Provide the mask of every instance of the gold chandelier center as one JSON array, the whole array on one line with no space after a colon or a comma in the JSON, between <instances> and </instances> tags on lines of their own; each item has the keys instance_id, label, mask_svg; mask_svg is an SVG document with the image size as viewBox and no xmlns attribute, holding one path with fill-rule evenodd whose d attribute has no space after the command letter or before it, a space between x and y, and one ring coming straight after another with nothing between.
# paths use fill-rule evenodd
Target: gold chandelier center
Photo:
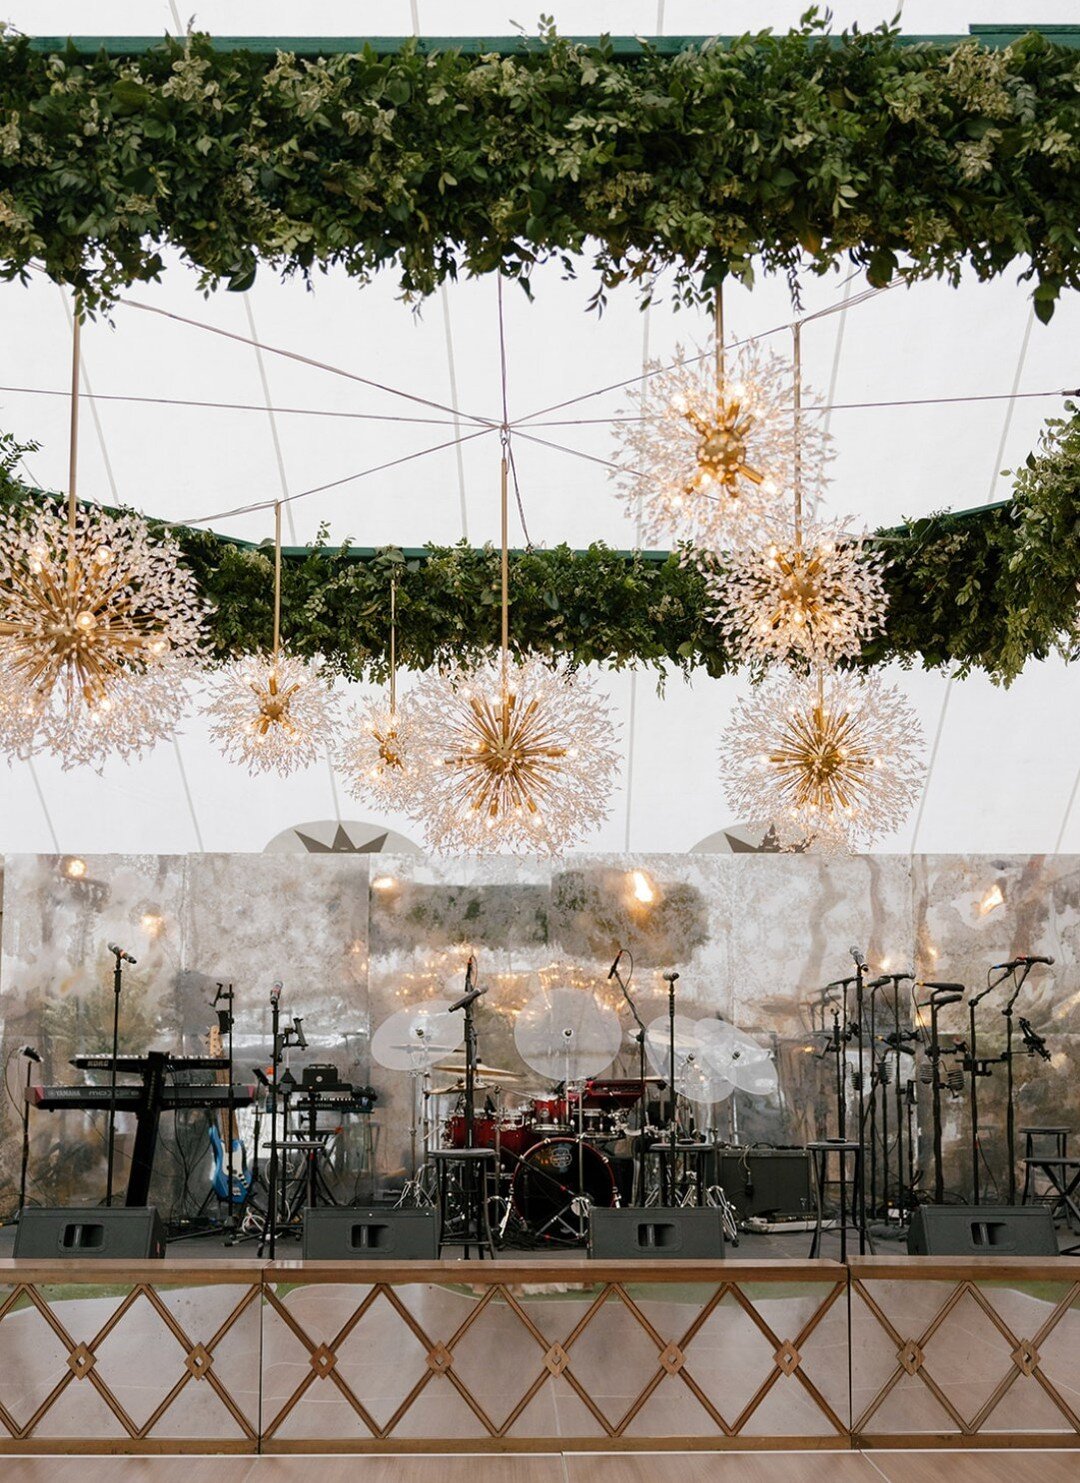
<instances>
[{"instance_id":1,"label":"gold chandelier center","mask_svg":"<svg viewBox=\"0 0 1080 1483\"><path fill-rule=\"evenodd\" d=\"M721 399L711 417L704 417L692 406L686 408L684 415L698 435L696 458L698 471L695 483L698 489L717 482L732 496L737 495L740 477L758 484L762 482L763 476L747 464L748 440L754 426L754 418L744 411L740 401Z\"/></svg>"}]
</instances>

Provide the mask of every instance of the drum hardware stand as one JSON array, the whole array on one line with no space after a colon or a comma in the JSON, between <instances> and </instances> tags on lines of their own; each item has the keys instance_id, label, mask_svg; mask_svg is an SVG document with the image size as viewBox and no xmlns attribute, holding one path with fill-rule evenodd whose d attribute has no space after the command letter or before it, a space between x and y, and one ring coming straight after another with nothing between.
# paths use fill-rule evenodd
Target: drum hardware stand
<instances>
[{"instance_id":1,"label":"drum hardware stand","mask_svg":"<svg viewBox=\"0 0 1080 1483\"><path fill-rule=\"evenodd\" d=\"M676 970L663 972L663 979L668 985L669 1053L670 1099L669 1139L671 1166L671 1182L670 1199L672 1204L676 1203L674 1187L674 1176L677 1144L678 1140L675 1034L675 984L680 976ZM661 1202L668 1204L667 1192L663 1190L663 1180L661 1177Z\"/></svg>"},{"instance_id":2,"label":"drum hardware stand","mask_svg":"<svg viewBox=\"0 0 1080 1483\"><path fill-rule=\"evenodd\" d=\"M426 1053L422 1042L409 1052L414 1063L409 1073L411 1085L411 1115L409 1131L411 1176L402 1189L394 1208L412 1207L429 1208L434 1204L426 1185L429 1157L430 1125L426 1107L428 1092L424 1084L428 1079L428 1068L415 1060L416 1055ZM417 1139L420 1132L423 1139L423 1161L419 1160ZM424 1035L423 1027L417 1027L418 1038Z\"/></svg>"},{"instance_id":3,"label":"drum hardware stand","mask_svg":"<svg viewBox=\"0 0 1080 1483\"><path fill-rule=\"evenodd\" d=\"M941 1008L961 1001L966 990L962 984L923 981L916 986L931 990L928 1002L931 1020L930 1031L930 1043L927 1049L932 1094L934 1180L934 1204L941 1205L944 1201L944 1174L943 1170L941 1093L944 1087L941 1075L941 1061L945 1053L941 1049L938 1025L938 1015Z\"/></svg>"},{"instance_id":4,"label":"drum hardware stand","mask_svg":"<svg viewBox=\"0 0 1080 1483\"><path fill-rule=\"evenodd\" d=\"M629 984L633 971L633 958L626 949L620 947L608 977L615 978L628 1005L637 1027L633 1038L638 1048L640 1095L639 1137L638 1141L634 1187L639 1200L644 1203L647 1180L648 1156L645 1135L647 1104L646 1027L629 992ZM630 958L630 969L624 982L619 970L619 963L624 956Z\"/></svg>"},{"instance_id":5,"label":"drum hardware stand","mask_svg":"<svg viewBox=\"0 0 1080 1483\"><path fill-rule=\"evenodd\" d=\"M136 965L136 960L128 953L114 943L108 943L108 951L114 955L113 989L114 997L112 1037L112 1061L110 1073L110 1092L108 1108L106 1192L105 1204L107 1208L112 1205L115 1141L116 1098L117 1090L117 1065L119 1050L119 1009L122 986L123 962Z\"/></svg>"},{"instance_id":6,"label":"drum hardware stand","mask_svg":"<svg viewBox=\"0 0 1080 1483\"><path fill-rule=\"evenodd\" d=\"M259 1163L260 1138L262 1115L262 1104L257 1098L254 1105L254 1116L250 1170L250 1179L242 1201L236 1209L234 1228L224 1241L227 1246L235 1246L242 1240L250 1240L261 1235L262 1227L259 1222L257 1210L253 1210L255 1191L260 1178ZM269 1093L271 1084L262 1067L252 1067L252 1073L258 1083ZM250 1221L254 1223L256 1229L244 1230Z\"/></svg>"}]
</instances>

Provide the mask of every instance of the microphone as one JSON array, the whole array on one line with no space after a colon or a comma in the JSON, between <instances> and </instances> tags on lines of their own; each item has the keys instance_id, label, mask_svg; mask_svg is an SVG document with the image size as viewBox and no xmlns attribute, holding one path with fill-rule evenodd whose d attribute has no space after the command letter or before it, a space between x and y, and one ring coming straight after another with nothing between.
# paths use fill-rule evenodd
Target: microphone
<instances>
[{"instance_id":1,"label":"microphone","mask_svg":"<svg viewBox=\"0 0 1080 1483\"><path fill-rule=\"evenodd\" d=\"M118 960L125 961L134 966L137 960L127 952L116 944L111 942L107 944L108 950L116 956Z\"/></svg>"},{"instance_id":2,"label":"microphone","mask_svg":"<svg viewBox=\"0 0 1080 1483\"><path fill-rule=\"evenodd\" d=\"M679 979L680 975L677 971L672 970L670 971L665 971L662 975L663 980L667 983L672 984Z\"/></svg>"},{"instance_id":3,"label":"microphone","mask_svg":"<svg viewBox=\"0 0 1080 1483\"><path fill-rule=\"evenodd\" d=\"M607 976L609 981L616 975L619 964L624 953L624 949L620 946Z\"/></svg>"},{"instance_id":4,"label":"microphone","mask_svg":"<svg viewBox=\"0 0 1080 1483\"><path fill-rule=\"evenodd\" d=\"M857 946L850 946L849 951L850 955L858 968L865 969L867 966L866 960L861 951Z\"/></svg>"},{"instance_id":5,"label":"microphone","mask_svg":"<svg viewBox=\"0 0 1080 1483\"><path fill-rule=\"evenodd\" d=\"M470 953L466 966L465 979L466 990L471 989L475 983L476 967L477 967L475 955Z\"/></svg>"},{"instance_id":6,"label":"microphone","mask_svg":"<svg viewBox=\"0 0 1080 1483\"><path fill-rule=\"evenodd\" d=\"M487 992L486 988L478 987L472 989L450 1006L448 1012L454 1012L468 1007L480 997Z\"/></svg>"},{"instance_id":7,"label":"microphone","mask_svg":"<svg viewBox=\"0 0 1080 1483\"><path fill-rule=\"evenodd\" d=\"M41 1055L33 1048L29 1046L22 1046L18 1053L34 1063L40 1064L42 1060Z\"/></svg>"},{"instance_id":8,"label":"microphone","mask_svg":"<svg viewBox=\"0 0 1080 1483\"><path fill-rule=\"evenodd\" d=\"M270 993L270 1001L272 1006L276 1008L278 1006L283 987L282 981L278 980L272 986Z\"/></svg>"},{"instance_id":9,"label":"microphone","mask_svg":"<svg viewBox=\"0 0 1080 1483\"><path fill-rule=\"evenodd\" d=\"M1052 966L1055 960L1052 956L1021 955L1006 963L992 965L991 972L1003 969L1010 969L1023 965L1032 965L1038 963Z\"/></svg>"}]
</instances>

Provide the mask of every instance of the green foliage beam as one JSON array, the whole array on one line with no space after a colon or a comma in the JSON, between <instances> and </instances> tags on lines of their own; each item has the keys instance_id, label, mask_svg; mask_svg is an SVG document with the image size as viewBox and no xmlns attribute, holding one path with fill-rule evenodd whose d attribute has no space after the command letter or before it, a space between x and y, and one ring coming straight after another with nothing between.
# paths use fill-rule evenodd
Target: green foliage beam
<instances>
[{"instance_id":1,"label":"green foliage beam","mask_svg":"<svg viewBox=\"0 0 1080 1483\"><path fill-rule=\"evenodd\" d=\"M605 292L631 278L649 295L660 270L673 268L676 294L694 300L730 274L749 280L755 260L770 270L824 272L850 256L874 284L942 275L955 282L966 265L986 280L1017 264L1034 278L1035 309L1046 319L1063 288L1080 285L1080 52L1034 31L1009 43L908 44L892 29L827 37L820 19L791 34L759 34L672 53L645 45L631 52L549 36L514 52L429 52L419 45L316 56L216 48L207 36L170 41L138 54L42 52L11 32L0 34L0 275L17 278L39 259L54 279L76 286L91 307L162 271L164 247L177 247L208 285L247 288L261 262L286 275L339 265L360 281L393 264L408 295L425 295L450 276L501 271L527 283L536 263L554 257L569 271L591 254Z\"/></svg>"}]
</instances>

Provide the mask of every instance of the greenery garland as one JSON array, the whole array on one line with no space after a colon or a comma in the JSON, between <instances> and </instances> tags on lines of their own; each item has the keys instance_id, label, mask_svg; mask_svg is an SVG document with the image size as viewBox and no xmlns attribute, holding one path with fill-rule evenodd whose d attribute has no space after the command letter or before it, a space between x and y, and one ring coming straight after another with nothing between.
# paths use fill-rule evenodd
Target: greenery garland
<instances>
[{"instance_id":1,"label":"greenery garland","mask_svg":"<svg viewBox=\"0 0 1080 1483\"><path fill-rule=\"evenodd\" d=\"M690 300L707 293L728 273L749 280L754 260L792 276L805 264L820 274L850 255L873 284L943 275L956 282L966 264L986 280L1018 261L1035 280L1035 310L1047 319L1062 288L1080 283L1080 53L1033 32L1007 46L908 44L892 27L830 38L813 10L799 31L751 36L665 54L645 44L635 55L546 35L512 55L430 52L408 41L396 52L301 58L246 49L216 50L206 35L167 41L138 55L47 53L0 27L0 274L13 279L39 259L53 278L75 286L92 309L129 284L160 276L165 245L177 247L209 286L249 287L261 260L286 275L336 264L361 280L394 263L408 295L426 295L447 277L500 270L527 283L535 263L554 256L572 273L578 256L591 251L604 292L630 277L651 294L660 270L674 267L677 293Z\"/></svg>"},{"instance_id":2,"label":"greenery garland","mask_svg":"<svg viewBox=\"0 0 1080 1483\"><path fill-rule=\"evenodd\" d=\"M980 669L1008 684L1029 660L1058 652L1072 659L1080 649L1076 580L1080 571L1080 411L1067 402L1067 417L1049 420L1039 446L1014 478L1013 500L964 513L936 513L875 534L872 542L887 555L889 605L886 633L866 646L860 662L868 668L896 660L932 668ZM499 556L491 547L429 546L419 553L390 548L365 552L323 544L286 553L283 565L283 634L291 649L305 655L323 654L340 673L355 678L382 678L386 675L391 577L397 586L397 654L402 665L419 671L457 659L478 660L498 644ZM721 675L736 667L718 628L707 620L702 575L676 553L623 553L598 543L581 552L563 546L511 554L511 634L516 650L616 667L641 664ZM191 527L162 526L178 539L214 609L210 627L215 658L271 646L273 565L270 551ZM0 434L0 501L14 503L41 496L18 481L15 469L23 447Z\"/></svg>"}]
</instances>

